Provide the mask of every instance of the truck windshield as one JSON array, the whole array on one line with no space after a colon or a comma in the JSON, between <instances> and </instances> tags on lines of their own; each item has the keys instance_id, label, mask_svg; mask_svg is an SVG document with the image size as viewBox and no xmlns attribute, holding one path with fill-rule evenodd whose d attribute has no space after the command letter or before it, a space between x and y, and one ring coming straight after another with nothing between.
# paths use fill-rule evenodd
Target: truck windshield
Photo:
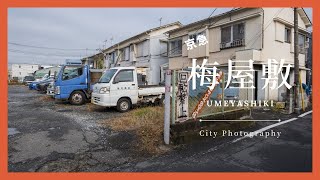
<instances>
[{"instance_id":1,"label":"truck windshield","mask_svg":"<svg viewBox=\"0 0 320 180\"><path fill-rule=\"evenodd\" d=\"M67 80L75 78L81 76L83 73L83 67L81 66L65 66L63 70L62 79L63 80Z\"/></svg>"},{"instance_id":2,"label":"truck windshield","mask_svg":"<svg viewBox=\"0 0 320 180\"><path fill-rule=\"evenodd\" d=\"M110 69L106 71L101 77L99 81L99 83L109 83L112 78L117 71L117 69Z\"/></svg>"}]
</instances>

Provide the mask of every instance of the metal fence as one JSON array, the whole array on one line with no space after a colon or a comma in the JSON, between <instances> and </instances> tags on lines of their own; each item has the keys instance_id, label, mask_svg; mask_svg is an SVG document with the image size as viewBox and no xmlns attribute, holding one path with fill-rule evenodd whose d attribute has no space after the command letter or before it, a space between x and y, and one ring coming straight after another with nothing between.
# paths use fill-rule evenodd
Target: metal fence
<instances>
[{"instance_id":1,"label":"metal fence","mask_svg":"<svg viewBox=\"0 0 320 180\"><path fill-rule=\"evenodd\" d=\"M227 74L225 72L226 70L221 69L222 72L224 72L220 77L220 83L216 85L210 96L208 93L208 87L211 83L205 80L204 85L201 86L200 82L200 78L196 78L196 87L197 88L193 89L191 79L189 82L188 80L191 74L190 70L172 71L172 77L171 83L172 87L171 116L171 123L179 122L183 122L187 120L194 119L194 112L200 112L195 116L198 118L204 117L210 115L227 111L233 109L238 109L238 107L231 107L229 106L225 107L223 101L226 100L237 100L239 96L239 89L229 87L225 89L226 83L226 78ZM208 101L203 101L205 97ZM218 107L216 103L220 103Z\"/></svg>"}]
</instances>

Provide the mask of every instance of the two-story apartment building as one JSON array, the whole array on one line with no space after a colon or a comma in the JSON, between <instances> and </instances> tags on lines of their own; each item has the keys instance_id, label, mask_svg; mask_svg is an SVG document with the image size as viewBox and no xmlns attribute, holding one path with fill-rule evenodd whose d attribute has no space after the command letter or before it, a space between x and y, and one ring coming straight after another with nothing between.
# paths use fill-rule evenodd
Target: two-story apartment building
<instances>
[{"instance_id":1,"label":"two-story apartment building","mask_svg":"<svg viewBox=\"0 0 320 180\"><path fill-rule=\"evenodd\" d=\"M169 31L169 69L177 69L175 70L185 69L192 66L192 59L197 59L197 64L201 66L202 60L206 58L209 64L218 63L220 69L227 69L228 64L228 60L232 60L234 65L241 65L240 61L245 60L254 60L253 84L255 88L253 89L240 90L239 99L256 100L270 99L283 101L287 90L286 86L276 89L270 89L270 85L263 89L264 84L262 66L263 64L267 64L268 59L274 59L278 61L285 58L285 65L290 64L294 65L294 30L293 26L294 18L294 12L293 8L237 8L225 13L221 14L196 22L189 24L175 30ZM299 58L302 82L306 82L305 54L306 50L306 40L307 28L311 26L311 22L302 8L298 8L299 44L300 51ZM205 45L199 46L188 51L185 41L192 38L196 40L199 35L204 35L209 42ZM294 77L293 68L291 68L288 83L293 85L294 81ZM279 74L279 79L276 85L278 85L282 82ZM286 70L283 67L282 71Z\"/></svg>"},{"instance_id":2,"label":"two-story apartment building","mask_svg":"<svg viewBox=\"0 0 320 180\"><path fill-rule=\"evenodd\" d=\"M105 59L103 54L101 53L97 53L99 54L95 54L91 56L83 58L82 60L81 58L81 64L88 65L91 67L89 68L96 69L104 69L106 68L104 63L104 59Z\"/></svg>"},{"instance_id":3,"label":"two-story apartment building","mask_svg":"<svg viewBox=\"0 0 320 180\"><path fill-rule=\"evenodd\" d=\"M139 82L140 84L157 85L160 83L164 82L164 73L162 69L168 64L167 46L168 36L167 32L171 30L176 29L182 26L180 22L173 22L175 23L168 24L151 29L117 43L106 49L101 53L100 53L88 58L90 60L91 58L93 67L98 67L99 63L105 57L104 65L106 69L113 67L119 66L123 67L132 66L136 67L138 71Z\"/></svg>"}]
</instances>

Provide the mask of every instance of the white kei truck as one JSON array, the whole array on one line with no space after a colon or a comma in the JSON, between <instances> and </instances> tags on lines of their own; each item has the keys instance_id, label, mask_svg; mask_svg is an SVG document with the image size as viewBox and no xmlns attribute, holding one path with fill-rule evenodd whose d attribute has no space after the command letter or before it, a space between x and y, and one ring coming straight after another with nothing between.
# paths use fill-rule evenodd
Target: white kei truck
<instances>
[{"instance_id":1,"label":"white kei truck","mask_svg":"<svg viewBox=\"0 0 320 180\"><path fill-rule=\"evenodd\" d=\"M93 86L93 90L91 98L91 103L101 106L108 107L117 107L118 112L125 112L131 109L133 105L142 104L163 104L164 102L165 86L142 86L138 84L138 78L137 71L135 67L115 67L109 69L103 74L98 82Z\"/></svg>"}]
</instances>

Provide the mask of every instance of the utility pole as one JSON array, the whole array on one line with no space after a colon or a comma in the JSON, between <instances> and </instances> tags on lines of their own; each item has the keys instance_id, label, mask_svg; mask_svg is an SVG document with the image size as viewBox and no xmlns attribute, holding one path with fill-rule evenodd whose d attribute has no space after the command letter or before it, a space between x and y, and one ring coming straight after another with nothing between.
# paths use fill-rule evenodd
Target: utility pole
<instances>
[{"instance_id":1,"label":"utility pole","mask_svg":"<svg viewBox=\"0 0 320 180\"><path fill-rule=\"evenodd\" d=\"M165 102L164 123L164 133L163 133L165 145L166 144L168 145L170 142L170 103L171 85L171 77L172 71L170 70L166 70L165 81Z\"/></svg>"},{"instance_id":2,"label":"utility pole","mask_svg":"<svg viewBox=\"0 0 320 180\"><path fill-rule=\"evenodd\" d=\"M299 83L299 52L298 39L299 41L298 35L299 37L298 30L298 11L296 7L294 9L294 89L295 109L296 112L299 112L299 88L300 84Z\"/></svg>"}]
</instances>

